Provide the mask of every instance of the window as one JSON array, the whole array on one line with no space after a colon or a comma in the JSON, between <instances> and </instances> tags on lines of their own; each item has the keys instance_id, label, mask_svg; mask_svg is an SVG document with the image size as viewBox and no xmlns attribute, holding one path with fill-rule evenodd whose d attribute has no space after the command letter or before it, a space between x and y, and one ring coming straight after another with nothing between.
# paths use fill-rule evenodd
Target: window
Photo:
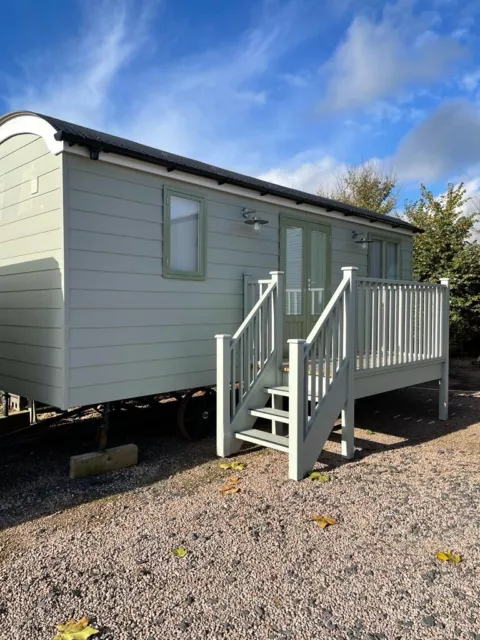
<instances>
[{"instance_id":1,"label":"window","mask_svg":"<svg viewBox=\"0 0 480 640\"><path fill-rule=\"evenodd\" d=\"M400 262L399 243L388 240L374 239L369 246L369 276L375 278L398 279L400 278L399 270Z\"/></svg>"},{"instance_id":2,"label":"window","mask_svg":"<svg viewBox=\"0 0 480 640\"><path fill-rule=\"evenodd\" d=\"M205 279L205 207L203 199L169 190L165 190L164 207L164 269L163 273L165 277L191 279Z\"/></svg>"}]
</instances>

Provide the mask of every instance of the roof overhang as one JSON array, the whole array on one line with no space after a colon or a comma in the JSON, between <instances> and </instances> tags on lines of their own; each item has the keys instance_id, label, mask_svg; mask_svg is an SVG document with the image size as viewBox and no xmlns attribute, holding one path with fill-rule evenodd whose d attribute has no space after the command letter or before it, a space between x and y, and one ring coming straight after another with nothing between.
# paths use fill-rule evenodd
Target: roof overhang
<instances>
[{"instance_id":1,"label":"roof overhang","mask_svg":"<svg viewBox=\"0 0 480 640\"><path fill-rule=\"evenodd\" d=\"M423 231L400 218L382 215L372 211L305 192L300 191L241 174L114 136L83 127L48 116L29 112L13 112L0 117L0 143L10 137L24 133L32 133L43 137L50 152L56 155L64 151L72 151L74 147L87 149L89 157L96 161L101 157L107 161L114 156L147 165L161 167L169 173L176 172L182 176L191 176L203 181L212 181L216 188L224 186L245 190L265 200L282 202L291 207L293 202L299 211L308 210L318 213L320 208L328 214L350 216L376 226L387 227L410 234Z\"/></svg>"}]
</instances>

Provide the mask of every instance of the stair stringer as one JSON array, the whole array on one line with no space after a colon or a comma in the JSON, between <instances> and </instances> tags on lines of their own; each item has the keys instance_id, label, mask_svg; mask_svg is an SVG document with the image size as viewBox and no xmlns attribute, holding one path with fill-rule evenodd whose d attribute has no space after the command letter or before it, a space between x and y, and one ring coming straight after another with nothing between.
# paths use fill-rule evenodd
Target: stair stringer
<instances>
[{"instance_id":1,"label":"stair stringer","mask_svg":"<svg viewBox=\"0 0 480 640\"><path fill-rule=\"evenodd\" d=\"M301 477L303 478L309 470L310 471L317 460L333 428L338 417L345 405L347 397L348 362L344 361L337 373L327 393L318 407L316 417L303 443L301 461Z\"/></svg>"},{"instance_id":2,"label":"stair stringer","mask_svg":"<svg viewBox=\"0 0 480 640\"><path fill-rule=\"evenodd\" d=\"M261 372L244 398L230 424L230 432L233 437L234 433L252 428L258 418L250 415L249 410L261 408L265 407L270 396L265 390L265 387L275 386L278 382L279 374L278 366L276 357L273 355L267 362ZM234 438L233 442L237 452L241 446L242 442Z\"/></svg>"}]
</instances>

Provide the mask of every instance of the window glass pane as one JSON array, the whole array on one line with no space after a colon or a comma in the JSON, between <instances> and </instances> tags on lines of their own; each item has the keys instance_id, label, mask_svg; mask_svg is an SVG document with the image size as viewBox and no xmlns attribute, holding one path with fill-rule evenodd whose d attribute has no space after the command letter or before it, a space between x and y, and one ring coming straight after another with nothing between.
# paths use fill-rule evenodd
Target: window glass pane
<instances>
[{"instance_id":1,"label":"window glass pane","mask_svg":"<svg viewBox=\"0 0 480 640\"><path fill-rule=\"evenodd\" d=\"M286 290L285 303L287 315L302 315L302 284L303 268L302 259L303 255L302 251L303 247L303 228L289 227L286 230Z\"/></svg>"},{"instance_id":2,"label":"window glass pane","mask_svg":"<svg viewBox=\"0 0 480 640\"><path fill-rule=\"evenodd\" d=\"M398 279L399 276L398 271L398 243L388 242L386 244L386 277L389 279Z\"/></svg>"},{"instance_id":3,"label":"window glass pane","mask_svg":"<svg viewBox=\"0 0 480 640\"><path fill-rule=\"evenodd\" d=\"M172 195L170 198L170 268L175 271L196 272L199 270L199 227L200 203L196 201Z\"/></svg>"},{"instance_id":4,"label":"window glass pane","mask_svg":"<svg viewBox=\"0 0 480 640\"><path fill-rule=\"evenodd\" d=\"M383 268L382 261L383 263L382 241L375 240L370 244L369 269L369 276L376 278L382 278L383 273Z\"/></svg>"},{"instance_id":5,"label":"window glass pane","mask_svg":"<svg viewBox=\"0 0 480 640\"><path fill-rule=\"evenodd\" d=\"M313 230L310 234L310 271L308 281L308 294L309 298L308 307L311 315L319 315L322 311L324 306L325 298L326 268L326 243L327 237L325 233Z\"/></svg>"}]
</instances>

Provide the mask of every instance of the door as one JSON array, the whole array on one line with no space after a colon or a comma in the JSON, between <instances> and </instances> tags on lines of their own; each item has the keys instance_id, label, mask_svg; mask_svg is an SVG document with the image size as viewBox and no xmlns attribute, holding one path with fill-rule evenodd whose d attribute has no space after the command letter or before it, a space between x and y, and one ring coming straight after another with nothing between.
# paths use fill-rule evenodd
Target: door
<instances>
[{"instance_id":1,"label":"door","mask_svg":"<svg viewBox=\"0 0 480 640\"><path fill-rule=\"evenodd\" d=\"M285 275L285 341L291 338L306 338L320 315L329 296L330 236L329 226L286 217L282 217L281 224L281 262Z\"/></svg>"}]
</instances>

